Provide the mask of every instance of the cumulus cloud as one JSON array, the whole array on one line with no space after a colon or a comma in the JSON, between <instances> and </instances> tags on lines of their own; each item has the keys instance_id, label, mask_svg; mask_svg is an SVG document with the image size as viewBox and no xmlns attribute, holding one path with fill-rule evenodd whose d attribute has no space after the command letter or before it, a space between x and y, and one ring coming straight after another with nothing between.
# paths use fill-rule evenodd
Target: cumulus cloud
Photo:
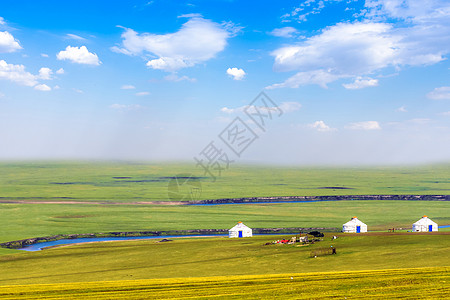
<instances>
[{"instance_id":1,"label":"cumulus cloud","mask_svg":"<svg viewBox=\"0 0 450 300\"><path fill-rule=\"evenodd\" d=\"M131 85L122 85L121 88L122 89L128 90L131 89L135 89L135 86Z\"/></svg>"},{"instance_id":2,"label":"cumulus cloud","mask_svg":"<svg viewBox=\"0 0 450 300\"><path fill-rule=\"evenodd\" d=\"M357 77L354 81L353 83L345 84L341 84L347 89L362 89L367 87L371 87L378 86L378 80L376 79L369 78Z\"/></svg>"},{"instance_id":3,"label":"cumulus cloud","mask_svg":"<svg viewBox=\"0 0 450 300\"><path fill-rule=\"evenodd\" d=\"M242 80L245 76L246 74L244 70L242 69L237 68L233 67L234 68L228 68L226 72L229 76L233 78L233 80Z\"/></svg>"},{"instance_id":4,"label":"cumulus cloud","mask_svg":"<svg viewBox=\"0 0 450 300\"><path fill-rule=\"evenodd\" d=\"M377 121L364 121L362 122L357 122L348 124L350 125L345 126L346 129L355 130L380 130L381 128L381 127Z\"/></svg>"},{"instance_id":5,"label":"cumulus cloud","mask_svg":"<svg viewBox=\"0 0 450 300\"><path fill-rule=\"evenodd\" d=\"M290 38L294 36L297 32L297 29L296 29L292 27L285 27L281 28L277 28L271 31L269 34L277 37L281 37Z\"/></svg>"},{"instance_id":6,"label":"cumulus cloud","mask_svg":"<svg viewBox=\"0 0 450 300\"><path fill-rule=\"evenodd\" d=\"M33 86L37 84L37 80L36 76L26 71L24 65L19 65L9 64L4 60L0 60L0 79L5 79L17 83L21 85L29 86Z\"/></svg>"},{"instance_id":7,"label":"cumulus cloud","mask_svg":"<svg viewBox=\"0 0 450 300\"><path fill-rule=\"evenodd\" d=\"M42 67L39 71L39 78L45 80L49 80L53 78L51 76L53 72L50 68L45 67Z\"/></svg>"},{"instance_id":8,"label":"cumulus cloud","mask_svg":"<svg viewBox=\"0 0 450 300\"><path fill-rule=\"evenodd\" d=\"M324 121L320 120L321 121L317 121L311 124L308 124L307 126L312 129L314 129L320 132L327 132L334 131L338 130L336 128L332 128L325 124Z\"/></svg>"},{"instance_id":9,"label":"cumulus cloud","mask_svg":"<svg viewBox=\"0 0 450 300\"><path fill-rule=\"evenodd\" d=\"M38 80L48 80L52 79L52 69L44 67L39 70L39 74L35 75L27 72L24 65L19 65L9 64L4 60L0 60L0 80L8 80L15 83L26 86L33 87L37 90L44 91L49 91L52 89L45 84L39 84Z\"/></svg>"},{"instance_id":10,"label":"cumulus cloud","mask_svg":"<svg viewBox=\"0 0 450 300\"><path fill-rule=\"evenodd\" d=\"M5 31L1 32L0 33L0 53L11 53L16 51L22 49L22 48L19 43L19 41L14 38L9 32Z\"/></svg>"},{"instance_id":11,"label":"cumulus cloud","mask_svg":"<svg viewBox=\"0 0 450 300\"><path fill-rule=\"evenodd\" d=\"M445 86L443 87L435 88L435 89L427 94L427 96L429 99L438 100L450 100L450 86Z\"/></svg>"},{"instance_id":12,"label":"cumulus cloud","mask_svg":"<svg viewBox=\"0 0 450 300\"><path fill-rule=\"evenodd\" d=\"M45 84L41 84L37 85L33 88L40 91L51 91L51 88Z\"/></svg>"},{"instance_id":13,"label":"cumulus cloud","mask_svg":"<svg viewBox=\"0 0 450 300\"><path fill-rule=\"evenodd\" d=\"M63 68L61 68L57 70L56 73L57 74L64 74L65 72Z\"/></svg>"},{"instance_id":14,"label":"cumulus cloud","mask_svg":"<svg viewBox=\"0 0 450 300\"><path fill-rule=\"evenodd\" d=\"M57 59L60 60L68 60L74 63L82 64L95 65L100 65L101 63L98 58L97 54L89 52L86 46L76 47L67 46L66 50L60 51L57 55Z\"/></svg>"},{"instance_id":15,"label":"cumulus cloud","mask_svg":"<svg viewBox=\"0 0 450 300\"><path fill-rule=\"evenodd\" d=\"M341 23L325 28L319 33L297 44L284 46L272 52L274 59L274 70L282 72L291 71L300 72L282 83L270 87L297 87L308 84L318 84L325 88L327 83L343 78L357 78L380 71L388 67L393 67L400 69L404 66L424 66L434 64L444 60L446 55L450 52L450 4L446 1L433 0L422 2L391 0L367 0L366 5L366 12L362 21L350 23ZM308 76L312 74L327 75L328 80L317 80L317 76ZM389 23L391 19L396 19L397 23Z\"/></svg>"},{"instance_id":16,"label":"cumulus cloud","mask_svg":"<svg viewBox=\"0 0 450 300\"><path fill-rule=\"evenodd\" d=\"M170 33L161 35L148 33L139 34L134 30L126 28L122 36L122 47L114 47L110 50L124 54L133 55L149 54L157 58L150 59L147 63L147 67L167 71L175 71L179 69L193 66L211 59L224 49L227 43L227 39L233 35L233 27L228 23L222 25L203 18L198 15L194 15L183 25L180 30L174 33Z\"/></svg>"},{"instance_id":17,"label":"cumulus cloud","mask_svg":"<svg viewBox=\"0 0 450 300\"><path fill-rule=\"evenodd\" d=\"M2 17L0 17L0 25L4 25L5 23L4 18Z\"/></svg>"}]
</instances>

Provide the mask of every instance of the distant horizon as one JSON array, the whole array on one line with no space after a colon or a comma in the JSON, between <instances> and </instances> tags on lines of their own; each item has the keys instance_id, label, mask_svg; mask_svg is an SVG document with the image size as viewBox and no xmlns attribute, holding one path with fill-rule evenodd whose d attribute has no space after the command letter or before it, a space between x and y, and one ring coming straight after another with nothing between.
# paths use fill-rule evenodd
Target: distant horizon
<instances>
[{"instance_id":1,"label":"distant horizon","mask_svg":"<svg viewBox=\"0 0 450 300\"><path fill-rule=\"evenodd\" d=\"M88 164L92 163L107 164L134 164L157 165L174 165L187 166L192 165L194 170L201 171L201 169L196 167L195 161L185 160L159 160L107 159L96 158L86 159L49 159L41 158L37 159L29 158L24 159L0 159L0 164L12 164L31 163L46 164L44 163L55 164ZM248 161L243 160L237 163L233 163L229 168L231 170L235 167L269 167L292 168L344 168L400 168L405 167L405 168L441 166L450 165L450 160L446 161L422 162L413 163L381 164L305 164L271 163Z\"/></svg>"}]
</instances>

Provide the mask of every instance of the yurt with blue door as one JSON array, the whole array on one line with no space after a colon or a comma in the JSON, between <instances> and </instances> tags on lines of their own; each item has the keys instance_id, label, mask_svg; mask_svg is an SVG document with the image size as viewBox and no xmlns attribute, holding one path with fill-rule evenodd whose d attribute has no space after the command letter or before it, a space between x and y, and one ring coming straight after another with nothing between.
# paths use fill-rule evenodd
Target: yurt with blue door
<instances>
[{"instance_id":1,"label":"yurt with blue door","mask_svg":"<svg viewBox=\"0 0 450 300\"><path fill-rule=\"evenodd\" d=\"M237 222L239 223L229 230L229 238L235 238L252 237L252 229L245 225L241 222Z\"/></svg>"},{"instance_id":2,"label":"yurt with blue door","mask_svg":"<svg viewBox=\"0 0 450 300\"><path fill-rule=\"evenodd\" d=\"M419 220L412 225L412 231L415 232L429 232L438 231L438 224L433 221L430 219L425 215Z\"/></svg>"},{"instance_id":3,"label":"yurt with blue door","mask_svg":"<svg viewBox=\"0 0 450 300\"><path fill-rule=\"evenodd\" d=\"M351 220L344 224L343 223L343 227L342 232L347 233L362 233L367 232L367 225L359 220L355 215Z\"/></svg>"}]
</instances>

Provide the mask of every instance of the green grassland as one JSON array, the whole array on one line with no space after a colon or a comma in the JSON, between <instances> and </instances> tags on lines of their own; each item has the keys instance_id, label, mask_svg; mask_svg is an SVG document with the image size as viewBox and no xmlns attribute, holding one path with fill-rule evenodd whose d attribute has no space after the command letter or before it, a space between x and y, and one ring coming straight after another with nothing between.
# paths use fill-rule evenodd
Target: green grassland
<instances>
[{"instance_id":1,"label":"green grassland","mask_svg":"<svg viewBox=\"0 0 450 300\"><path fill-rule=\"evenodd\" d=\"M340 227L355 214L375 232L366 235L342 234L333 242L328 232L323 241L310 246L284 245L263 245L267 242L280 237L264 236L242 239L216 237L178 238L166 243L148 240L80 244L32 252L0 248L0 299L59 298L181 298L185 297L224 298L272 298L276 296L307 299L339 297L366 298L370 296L382 298L444 298L450 294L449 228L430 234L403 233L387 234L387 228L408 228L425 213L440 225L450 224L450 203L446 201L332 201L322 202L199 206L185 205L138 205L134 202L168 201L167 188L171 177L181 174L205 175L192 164L159 164L120 162L6 162L0 164L0 242L53 235L126 231L205 229L228 229L241 220L252 228L309 227ZM201 178L202 193L198 200L243 197L400 194L429 195L450 195L450 164L409 167L335 168L271 167L232 165L215 182L208 178ZM318 247L328 247L332 245L338 249L338 254L314 258L309 257L310 252ZM82 204L70 204L70 202L87 202ZM22 201L29 203L6 203Z\"/></svg>"},{"instance_id":2,"label":"green grassland","mask_svg":"<svg viewBox=\"0 0 450 300\"><path fill-rule=\"evenodd\" d=\"M229 239L225 237L193 238L177 238L170 242L159 243L155 240L150 240L92 243L73 245L36 252L25 252L0 256L0 269L9 271L0 273L0 285L16 284L59 283L93 281L188 277L252 275L347 271L378 270L388 269L450 266L448 255L450 247L450 232L443 232L422 235L413 233L405 234L374 233L362 235L350 234L339 234L338 240L332 241L328 233L324 240L308 246L286 245L263 245L272 240L291 236L258 236L242 239ZM310 258L310 252L319 247L329 247L336 246L337 254Z\"/></svg>"},{"instance_id":3,"label":"green grassland","mask_svg":"<svg viewBox=\"0 0 450 300\"><path fill-rule=\"evenodd\" d=\"M309 227L332 227L339 228L354 215L358 216L362 221L368 224L369 230L381 230L386 231L390 227L411 229L412 223L418 220L422 215L426 214L440 225L450 224L450 203L446 201L398 201L386 200L384 201L333 201L298 203L250 204L239 204L204 206L177 205L114 205L78 204L0 204L0 242L61 234L92 233L120 231L163 230L209 229L229 229L238 221L242 221L252 228ZM10 250L0 249L0 253Z\"/></svg>"},{"instance_id":4,"label":"green grassland","mask_svg":"<svg viewBox=\"0 0 450 300\"><path fill-rule=\"evenodd\" d=\"M241 197L346 195L379 194L437 194L450 194L450 164L409 167L326 168L288 167L237 165L232 164L228 170L223 170L221 175L214 181L204 175L203 171L194 164L158 164L130 162L2 162L0 166L0 200L53 201L100 201L119 202L168 201L167 187L170 178L179 174L190 174L201 177L202 191L199 199L211 199Z\"/></svg>"},{"instance_id":5,"label":"green grassland","mask_svg":"<svg viewBox=\"0 0 450 300\"><path fill-rule=\"evenodd\" d=\"M302 299L346 298L353 299L381 298L386 299L444 299L450 295L450 268L430 268L351 272L343 272L304 274L297 274L293 273L280 275L241 276L212 277L154 280L136 280L89 282L79 283L38 285L0 286L0 298L5 299L34 299L38 298L53 299L179 299L193 298L236 299L268 299L279 298Z\"/></svg>"}]
</instances>

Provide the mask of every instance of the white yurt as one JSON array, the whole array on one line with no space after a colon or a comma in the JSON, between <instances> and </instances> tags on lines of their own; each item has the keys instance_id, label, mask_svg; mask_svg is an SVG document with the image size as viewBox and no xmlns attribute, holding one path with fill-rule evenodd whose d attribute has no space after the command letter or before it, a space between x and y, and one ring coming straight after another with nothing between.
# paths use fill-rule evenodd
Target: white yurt
<instances>
[{"instance_id":1,"label":"white yurt","mask_svg":"<svg viewBox=\"0 0 450 300\"><path fill-rule=\"evenodd\" d=\"M342 231L345 233L360 233L367 232L367 225L359 220L355 215L351 220L344 224L343 223L343 227Z\"/></svg>"},{"instance_id":2,"label":"white yurt","mask_svg":"<svg viewBox=\"0 0 450 300\"><path fill-rule=\"evenodd\" d=\"M252 229L245 225L241 222L237 222L239 223L229 230L229 238L235 238L252 237Z\"/></svg>"},{"instance_id":3,"label":"white yurt","mask_svg":"<svg viewBox=\"0 0 450 300\"><path fill-rule=\"evenodd\" d=\"M430 219L425 215L419 220L412 225L412 231L415 232L427 232L438 231L438 224L433 221Z\"/></svg>"}]
</instances>

